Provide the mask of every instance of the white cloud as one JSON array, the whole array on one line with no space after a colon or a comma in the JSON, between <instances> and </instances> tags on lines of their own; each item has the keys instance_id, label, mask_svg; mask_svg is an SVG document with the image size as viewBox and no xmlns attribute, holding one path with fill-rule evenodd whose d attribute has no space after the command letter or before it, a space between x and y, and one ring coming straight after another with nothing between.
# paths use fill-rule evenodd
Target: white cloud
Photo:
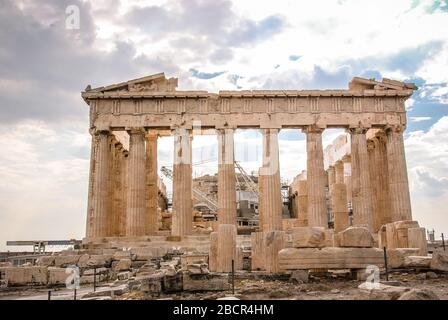
<instances>
[{"instance_id":1,"label":"white cloud","mask_svg":"<svg viewBox=\"0 0 448 320\"><path fill-rule=\"evenodd\" d=\"M415 123L418 122L427 121L433 119L430 117L410 117L410 119L409 117L410 121Z\"/></svg>"},{"instance_id":2,"label":"white cloud","mask_svg":"<svg viewBox=\"0 0 448 320\"><path fill-rule=\"evenodd\" d=\"M448 221L445 210L448 204L448 116L444 116L438 121L426 132L421 131L411 132L405 141L407 162L414 219L420 221L423 226L441 231L448 230Z\"/></svg>"}]
</instances>

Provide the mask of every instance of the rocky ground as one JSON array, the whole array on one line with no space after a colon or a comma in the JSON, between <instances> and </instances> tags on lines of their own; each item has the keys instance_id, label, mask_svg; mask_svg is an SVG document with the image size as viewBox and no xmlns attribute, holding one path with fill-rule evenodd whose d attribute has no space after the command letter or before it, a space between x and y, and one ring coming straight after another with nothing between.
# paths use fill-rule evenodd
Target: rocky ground
<instances>
[{"instance_id":1,"label":"rocky ground","mask_svg":"<svg viewBox=\"0 0 448 320\"><path fill-rule=\"evenodd\" d=\"M311 274L308 280L303 281L299 280L249 279L235 279L235 294L230 290L209 292L211 291L164 293L156 294L134 289L125 281L119 281L104 283L94 293L92 286L84 286L77 291L77 299L82 300L94 299L109 300L136 300L155 299L186 300L209 299L214 300L231 296L243 300L363 300L367 299L382 300L411 299L435 299L448 300L448 273L420 272L413 271L401 272L396 271L389 275L389 281L381 280L382 286L377 290L366 290L361 288L365 282L351 279L350 274ZM0 300L32 299L43 300L48 299L48 289L40 288L12 288L0 291ZM60 288L52 291L52 300L74 300L74 291ZM382 280L385 275L381 275Z\"/></svg>"}]
</instances>

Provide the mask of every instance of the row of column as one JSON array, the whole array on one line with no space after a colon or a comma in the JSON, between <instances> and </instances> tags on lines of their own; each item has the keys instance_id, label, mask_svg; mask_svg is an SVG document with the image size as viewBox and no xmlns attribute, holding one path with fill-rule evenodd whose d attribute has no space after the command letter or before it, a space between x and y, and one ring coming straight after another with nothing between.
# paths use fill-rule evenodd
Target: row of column
<instances>
[{"instance_id":1,"label":"row of column","mask_svg":"<svg viewBox=\"0 0 448 320\"><path fill-rule=\"evenodd\" d=\"M87 238L111 236L140 236L152 234L158 231L157 196L157 132L147 131L139 128L129 130L129 149L128 153L118 141L111 142L112 135L106 131L97 131L92 134L92 146L87 227ZM411 211L402 130L398 127L387 129L384 136L380 136L368 146L366 135L367 128L349 128L351 139L351 195L353 207L353 224L358 225L365 225L374 230L386 222L411 219ZM278 138L278 129L263 129L263 163L259 173L259 195L260 225L263 231L282 230L282 202L280 178ZM184 236L192 232L192 172L191 159L192 135L188 129L175 129L174 134L173 196L172 236ZM328 227L328 219L325 190L326 182L323 160L322 135L323 129L315 126L305 128L307 147L307 204L306 221L309 226ZM234 129L221 129L217 130L219 157L218 180L218 220L220 224L236 224L236 197L234 159ZM331 192L337 200L347 196L342 163L338 163L330 172ZM342 212L341 200L333 205L336 221Z\"/></svg>"},{"instance_id":2,"label":"row of column","mask_svg":"<svg viewBox=\"0 0 448 320\"><path fill-rule=\"evenodd\" d=\"M86 238L92 238L123 236L142 236L151 234L158 230L158 220L157 203L158 199L157 172L157 136L150 132L146 133L143 129L128 129L129 139L129 151L125 150L122 144L108 131L98 131L92 132L91 160L89 186L88 210L86 228Z\"/></svg>"},{"instance_id":3,"label":"row of column","mask_svg":"<svg viewBox=\"0 0 448 320\"><path fill-rule=\"evenodd\" d=\"M335 230L340 231L348 225L347 202L351 201L353 210L353 225L363 225L367 227L373 232L377 232L382 225L395 221L412 220L410 199L403 136L403 128L396 126L377 131L374 137L368 140L366 136L367 128L353 128L349 129L351 141L351 156L335 163L334 167L330 167L327 172L334 218ZM344 161L350 162L351 170L351 177L344 177Z\"/></svg>"}]
</instances>

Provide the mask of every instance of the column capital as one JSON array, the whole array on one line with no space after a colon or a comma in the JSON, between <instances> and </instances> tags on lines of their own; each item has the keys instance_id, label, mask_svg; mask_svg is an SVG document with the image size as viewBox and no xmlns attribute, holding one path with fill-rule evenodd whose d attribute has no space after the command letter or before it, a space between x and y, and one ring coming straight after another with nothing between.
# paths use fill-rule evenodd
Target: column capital
<instances>
[{"instance_id":1,"label":"column capital","mask_svg":"<svg viewBox=\"0 0 448 320\"><path fill-rule=\"evenodd\" d=\"M145 138L148 139L157 139L159 136L158 130L151 129L147 129L149 130L146 130L145 134Z\"/></svg>"},{"instance_id":2,"label":"column capital","mask_svg":"<svg viewBox=\"0 0 448 320\"><path fill-rule=\"evenodd\" d=\"M406 127L407 126L403 125L399 124L401 125L389 125L385 126L384 130L388 135L390 132L399 133L403 133L405 131Z\"/></svg>"},{"instance_id":3,"label":"column capital","mask_svg":"<svg viewBox=\"0 0 448 320\"><path fill-rule=\"evenodd\" d=\"M145 131L143 127L127 127L124 129L128 132L127 133L131 135L132 134L145 134Z\"/></svg>"},{"instance_id":4,"label":"column capital","mask_svg":"<svg viewBox=\"0 0 448 320\"><path fill-rule=\"evenodd\" d=\"M215 128L215 132L218 134L225 134L226 132L230 132L234 133L235 129L233 128Z\"/></svg>"},{"instance_id":5,"label":"column capital","mask_svg":"<svg viewBox=\"0 0 448 320\"><path fill-rule=\"evenodd\" d=\"M353 134L366 134L367 132L370 128L368 127L363 126L360 126L356 127L349 127L347 130L348 133Z\"/></svg>"},{"instance_id":6,"label":"column capital","mask_svg":"<svg viewBox=\"0 0 448 320\"><path fill-rule=\"evenodd\" d=\"M111 132L108 130L104 129L90 128L89 131L92 136L95 135L103 134L107 134L107 135Z\"/></svg>"},{"instance_id":7,"label":"column capital","mask_svg":"<svg viewBox=\"0 0 448 320\"><path fill-rule=\"evenodd\" d=\"M314 124L313 125L305 126L302 130L302 132L307 133L320 133L320 134L326 129L323 127L319 127L318 125Z\"/></svg>"},{"instance_id":8,"label":"column capital","mask_svg":"<svg viewBox=\"0 0 448 320\"><path fill-rule=\"evenodd\" d=\"M262 134L278 134L280 131L280 129L278 128L261 128L259 129Z\"/></svg>"}]
</instances>

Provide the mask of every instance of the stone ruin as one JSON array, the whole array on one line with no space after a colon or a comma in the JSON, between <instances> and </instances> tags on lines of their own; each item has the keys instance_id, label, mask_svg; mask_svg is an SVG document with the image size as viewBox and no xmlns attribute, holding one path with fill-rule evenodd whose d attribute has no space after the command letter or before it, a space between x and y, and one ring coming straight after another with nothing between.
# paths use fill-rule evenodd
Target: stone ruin
<instances>
[{"instance_id":1,"label":"stone ruin","mask_svg":"<svg viewBox=\"0 0 448 320\"><path fill-rule=\"evenodd\" d=\"M88 86L81 95L90 108L91 158L86 233L82 247L39 259L37 266L0 267L2 280L10 286L25 284L59 285L66 279L65 266L74 265L81 267L81 283L92 283L92 268L97 268L105 278L126 280L148 292L176 291L229 290L228 274L233 270L237 273L289 276L297 272L348 269L362 274L369 265L385 268L384 247L387 254L389 268L415 268L448 271L448 255L440 251L428 256L425 231L412 217L403 138L406 121L405 102L417 88L414 84L385 79L378 81L354 77L347 90L266 90L205 92L207 91L177 91L177 78L166 79L163 73L95 89ZM263 136L263 164L259 171L260 228L249 235L237 234L234 153L234 131L239 128L258 128ZM193 226L191 146L194 135L217 134L219 158L218 177L218 219L207 232L200 232ZM283 128L302 130L306 134L307 169L292 182L290 189L293 216L289 219L282 219L278 133ZM174 135L173 197L170 230L161 229L160 188L157 173L157 137ZM332 153L322 148L322 133L327 128L344 128L348 134Z\"/></svg>"}]
</instances>

